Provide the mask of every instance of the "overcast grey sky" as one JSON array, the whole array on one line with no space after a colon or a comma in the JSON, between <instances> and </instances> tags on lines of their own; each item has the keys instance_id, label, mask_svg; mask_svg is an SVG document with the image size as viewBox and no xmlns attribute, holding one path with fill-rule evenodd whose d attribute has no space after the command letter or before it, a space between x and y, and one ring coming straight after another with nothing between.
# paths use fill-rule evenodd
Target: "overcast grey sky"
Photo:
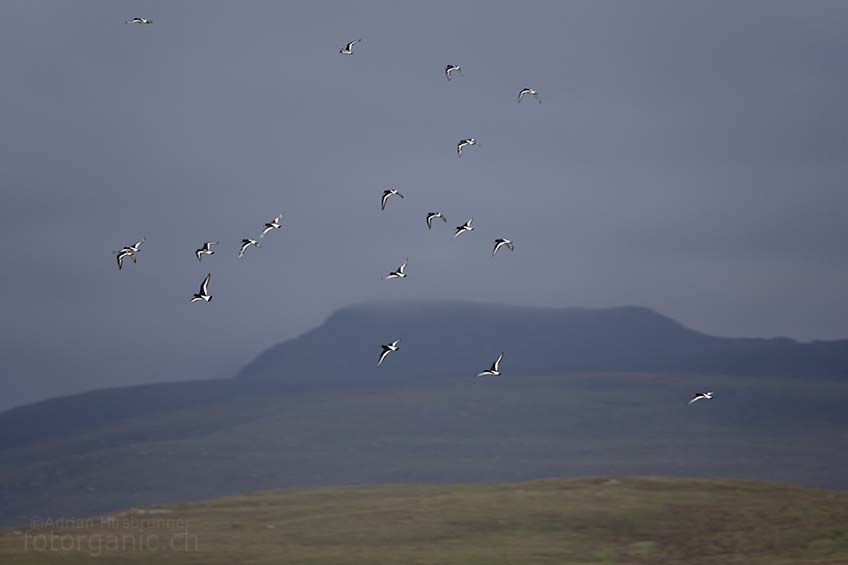
<instances>
[{"instance_id":1,"label":"overcast grey sky","mask_svg":"<svg viewBox=\"0 0 848 565\"><path fill-rule=\"evenodd\" d=\"M563 306L645 305L713 334L831 338L848 336L846 225L848 2L828 1L351 2L63 1L7 0L0 24L0 62L3 70L0 187L0 299L3 311L0 407L85 389L159 380L229 376L265 347L315 326L336 307L377 297L470 299ZM286 227L238 262L236 245L281 210ZM118 272L111 251L147 236L136 264ZM212 304L188 304L205 272L212 271ZM222 240L218 254L198 265L192 250L208 238ZM490 259L490 242L501 235L516 241L516 253ZM401 285L379 280L408 256L410 276ZM407 195L381 214L378 195L392 185ZM450 221L427 232L423 217L429 209L443 210ZM545 103L514 102L523 85L538 89ZM473 135L481 144L457 160L455 142ZM473 216L478 230L454 241L453 227ZM442 72L447 63L462 64L464 76L448 84ZM337 55L345 41L363 37L352 58ZM151 26L122 25L133 15L154 19Z\"/></svg>"}]
</instances>

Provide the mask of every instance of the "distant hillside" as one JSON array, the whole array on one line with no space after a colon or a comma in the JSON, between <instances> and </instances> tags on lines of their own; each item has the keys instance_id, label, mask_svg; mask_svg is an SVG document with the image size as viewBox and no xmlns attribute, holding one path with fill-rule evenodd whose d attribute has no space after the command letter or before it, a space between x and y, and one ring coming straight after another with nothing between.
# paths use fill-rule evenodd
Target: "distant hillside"
<instances>
[{"instance_id":1,"label":"distant hillside","mask_svg":"<svg viewBox=\"0 0 848 565\"><path fill-rule=\"evenodd\" d=\"M0 534L0 560L4 563L66 563L136 564L162 562L177 564L287 563L334 564L411 564L467 565L500 563L709 565L739 563L748 565L831 564L848 562L848 494L744 481L616 477L490 485L400 485L272 491L202 502L130 510L111 515L115 522L86 521L85 526L68 529L44 527ZM39 551L54 534L82 541L61 551ZM108 527L125 522L128 527Z\"/></svg>"},{"instance_id":2,"label":"distant hillside","mask_svg":"<svg viewBox=\"0 0 848 565\"><path fill-rule=\"evenodd\" d=\"M46 401L0 413L0 524L14 523L34 514L73 516L140 504L204 498L273 487L392 482L496 482L566 475L639 474L731 476L846 488L844 437L848 426L848 380L841 378L846 342L800 344L791 340L731 339L706 336L644 308L580 309L537 309L462 303L408 303L354 306L339 311L320 327L263 353L236 378L107 389ZM378 370L375 366L380 343L401 337L401 349ZM502 349L506 354L501 378L474 378ZM716 391L716 400L687 406L691 393L706 388Z\"/></svg>"},{"instance_id":3,"label":"distant hillside","mask_svg":"<svg viewBox=\"0 0 848 565\"><path fill-rule=\"evenodd\" d=\"M288 383L369 382L428 379L472 375L487 367L500 351L506 351L503 371L515 375L653 371L826 378L841 378L848 374L848 341L800 343L791 339L719 338L696 332L647 308L629 307L598 309L564 308L538 308L455 302L407 302L388 304L363 304L338 310L324 324L299 337L270 348L242 370L239 376L246 379L277 380ZM399 338L401 349L378 370L375 366L380 344Z\"/></svg>"},{"instance_id":4,"label":"distant hillside","mask_svg":"<svg viewBox=\"0 0 848 565\"><path fill-rule=\"evenodd\" d=\"M256 383L236 379L154 387L120 389L69 397L0 414L0 526L21 523L33 516L79 516L144 504L194 500L269 488L371 483L503 482L556 476L633 475L720 476L847 488L845 434L848 427L848 382L677 374L660 375L627 373L622 375L548 376L509 376L487 379L457 378L418 383L256 388ZM691 392L705 388L716 390L716 399L687 406Z\"/></svg>"}]
</instances>

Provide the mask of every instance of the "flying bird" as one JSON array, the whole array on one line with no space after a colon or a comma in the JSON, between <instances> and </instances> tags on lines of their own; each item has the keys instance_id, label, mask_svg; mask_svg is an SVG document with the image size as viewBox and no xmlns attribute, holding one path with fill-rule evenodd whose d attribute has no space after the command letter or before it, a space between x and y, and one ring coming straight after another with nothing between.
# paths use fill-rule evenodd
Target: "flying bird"
<instances>
[{"instance_id":1,"label":"flying bird","mask_svg":"<svg viewBox=\"0 0 848 565\"><path fill-rule=\"evenodd\" d=\"M688 404L690 405L701 399L709 400L713 399L714 392L699 392L694 395Z\"/></svg>"},{"instance_id":2,"label":"flying bird","mask_svg":"<svg viewBox=\"0 0 848 565\"><path fill-rule=\"evenodd\" d=\"M113 252L116 256L118 267L121 271L123 261L126 257L130 257L135 264L136 262L136 255L139 251L141 246L144 243L145 239L144 236L142 239L131 245L125 246L118 251Z\"/></svg>"},{"instance_id":3,"label":"flying bird","mask_svg":"<svg viewBox=\"0 0 848 565\"><path fill-rule=\"evenodd\" d=\"M129 20L125 21L125 24L151 24L152 20L150 19L138 17L134 17Z\"/></svg>"},{"instance_id":4,"label":"flying bird","mask_svg":"<svg viewBox=\"0 0 848 565\"><path fill-rule=\"evenodd\" d=\"M447 221L445 216L440 212L429 212L426 217L426 221L429 230L432 226L432 220L436 218L440 218L446 223Z\"/></svg>"},{"instance_id":5,"label":"flying bird","mask_svg":"<svg viewBox=\"0 0 848 565\"><path fill-rule=\"evenodd\" d=\"M538 103L541 103L541 99L537 91L530 88L523 88L519 93L517 102L520 103L524 96L534 96Z\"/></svg>"},{"instance_id":6,"label":"flying bird","mask_svg":"<svg viewBox=\"0 0 848 565\"><path fill-rule=\"evenodd\" d=\"M199 292L194 294L191 300L191 303L198 301L210 302L212 298L208 291L208 287L211 276L211 272L203 280L200 286Z\"/></svg>"},{"instance_id":7,"label":"flying bird","mask_svg":"<svg viewBox=\"0 0 848 565\"><path fill-rule=\"evenodd\" d=\"M131 252L125 248L115 253L119 270L121 270L123 261L126 257L130 257L135 264L136 260L135 254Z\"/></svg>"},{"instance_id":8,"label":"flying bird","mask_svg":"<svg viewBox=\"0 0 848 565\"><path fill-rule=\"evenodd\" d=\"M212 250L211 251L211 246L220 243L217 241L208 241L204 242L201 248L196 249L195 254L198 260L201 261L203 255L212 255L216 253Z\"/></svg>"},{"instance_id":9,"label":"flying bird","mask_svg":"<svg viewBox=\"0 0 848 565\"><path fill-rule=\"evenodd\" d=\"M473 231L475 228L471 224L473 219L469 219L465 224L456 227L456 232L454 237L458 237L467 231Z\"/></svg>"},{"instance_id":10,"label":"flying bird","mask_svg":"<svg viewBox=\"0 0 848 565\"><path fill-rule=\"evenodd\" d=\"M407 275L405 271L407 264L406 258L403 263L399 266L397 270L389 272L384 278L386 280L396 278L405 278Z\"/></svg>"},{"instance_id":11,"label":"flying bird","mask_svg":"<svg viewBox=\"0 0 848 565\"><path fill-rule=\"evenodd\" d=\"M264 228L260 235L260 239L265 237L266 234L271 231L276 229L280 229L282 227L281 220L283 214L282 213L276 217L270 222L264 224Z\"/></svg>"},{"instance_id":12,"label":"flying bird","mask_svg":"<svg viewBox=\"0 0 848 565\"><path fill-rule=\"evenodd\" d=\"M357 39L357 40L347 43L345 47L341 49L340 49L339 53L343 55L350 55L354 54L352 49L354 45L362 41L362 39Z\"/></svg>"},{"instance_id":13,"label":"flying bird","mask_svg":"<svg viewBox=\"0 0 848 565\"><path fill-rule=\"evenodd\" d=\"M256 240L250 239L242 239L241 246L239 251L238 258L242 258L245 252L250 246L254 246L258 248L260 247L260 243Z\"/></svg>"},{"instance_id":14,"label":"flying bird","mask_svg":"<svg viewBox=\"0 0 848 565\"><path fill-rule=\"evenodd\" d=\"M446 67L445 72L447 80L450 81L451 79L451 73L455 72L460 74L461 76L462 72L461 66L448 64Z\"/></svg>"},{"instance_id":15,"label":"flying bird","mask_svg":"<svg viewBox=\"0 0 848 565\"><path fill-rule=\"evenodd\" d=\"M390 197L396 195L402 199L405 197L396 189L388 189L383 192L381 199L381 209L384 210Z\"/></svg>"},{"instance_id":16,"label":"flying bird","mask_svg":"<svg viewBox=\"0 0 848 565\"><path fill-rule=\"evenodd\" d=\"M478 144L475 138L468 138L460 140L457 144L457 150L458 158L461 158L463 150L463 147L468 146L474 146Z\"/></svg>"},{"instance_id":17,"label":"flying bird","mask_svg":"<svg viewBox=\"0 0 848 565\"><path fill-rule=\"evenodd\" d=\"M381 366L383 362L389 354L389 353L397 351L399 349L398 345L399 339L387 344L381 345L382 349L378 360L377 367Z\"/></svg>"},{"instance_id":18,"label":"flying bird","mask_svg":"<svg viewBox=\"0 0 848 565\"><path fill-rule=\"evenodd\" d=\"M503 358L504 354L502 351L490 368L479 373L477 376L500 376L500 372L499 367L500 363Z\"/></svg>"},{"instance_id":19,"label":"flying bird","mask_svg":"<svg viewBox=\"0 0 848 565\"><path fill-rule=\"evenodd\" d=\"M496 254L501 247L506 246L510 251L514 251L514 246L511 240L506 239L502 238L497 238L499 239L494 240L494 247L492 253L492 257Z\"/></svg>"}]
</instances>

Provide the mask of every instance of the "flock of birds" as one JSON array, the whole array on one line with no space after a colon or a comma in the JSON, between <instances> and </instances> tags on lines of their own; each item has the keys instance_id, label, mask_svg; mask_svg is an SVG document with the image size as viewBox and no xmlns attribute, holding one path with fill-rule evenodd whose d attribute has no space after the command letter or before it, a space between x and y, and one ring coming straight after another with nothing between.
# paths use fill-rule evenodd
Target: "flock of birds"
<instances>
[{"instance_id":1,"label":"flock of birds","mask_svg":"<svg viewBox=\"0 0 848 565\"><path fill-rule=\"evenodd\" d=\"M237 258L242 258L250 247L261 248L261 241L271 232L282 228L282 213L266 223L257 239L248 238L242 239ZM136 264L136 256L145 240L144 237L134 244L126 246L115 252L119 271L123 266L123 261L128 258ZM208 290L212 273L208 273L201 282L199 292L193 294L189 302L211 302L212 296ZM390 354L399 351L399 338L389 343L381 345L381 350L376 366L381 366ZM478 377L501 375L500 366L505 352L501 352L489 368L478 373ZM380 200L381 210L385 211L391 197L405 198L397 188L390 188L383 191ZM505 238L498 238L493 241L492 257L496 255L503 246L510 251L514 251L514 242ZM221 242L215 241L208 241L195 251L196 258L201 262L204 255L214 255L215 251L210 248ZM462 158L464 148L480 146L474 137L458 140L456 147L457 157ZM409 259L405 259L397 269L386 274L384 279L403 279L407 277L406 269ZM530 87L520 89L517 98L518 105L526 97L533 97L540 105L542 101L538 92ZM464 224L455 227L454 238L475 230L472 224L473 218L469 218ZM441 219L445 224L447 220L443 212L431 211L426 214L426 225L431 231L433 219ZM445 67L445 78L451 82L453 74L462 75L462 66L450 64ZM339 55L350 56L354 54L354 46L361 42L361 38L347 43L339 51ZM700 400L712 400L714 392L698 392L689 401L690 405ZM148 25L153 23L151 19L137 17L126 20L126 24Z\"/></svg>"}]
</instances>

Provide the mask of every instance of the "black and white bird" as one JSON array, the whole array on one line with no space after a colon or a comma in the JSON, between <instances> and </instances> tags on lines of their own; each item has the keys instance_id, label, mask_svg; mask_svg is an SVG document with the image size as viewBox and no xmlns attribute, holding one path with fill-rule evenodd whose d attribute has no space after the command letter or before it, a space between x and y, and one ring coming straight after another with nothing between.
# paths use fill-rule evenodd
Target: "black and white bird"
<instances>
[{"instance_id":1,"label":"black and white bird","mask_svg":"<svg viewBox=\"0 0 848 565\"><path fill-rule=\"evenodd\" d=\"M354 54L352 49L354 45L362 41L362 39L361 38L354 41L352 41L346 44L344 48L340 49L339 53L343 55L350 55Z\"/></svg>"},{"instance_id":2,"label":"black and white bird","mask_svg":"<svg viewBox=\"0 0 848 565\"><path fill-rule=\"evenodd\" d=\"M473 218L468 220L465 224L456 227L456 231L454 237L457 237L468 231L473 231L475 228L471 225Z\"/></svg>"},{"instance_id":3,"label":"black and white bird","mask_svg":"<svg viewBox=\"0 0 848 565\"><path fill-rule=\"evenodd\" d=\"M499 365L503 358L504 354L502 351L490 368L479 373L477 376L500 376Z\"/></svg>"},{"instance_id":4,"label":"black and white bird","mask_svg":"<svg viewBox=\"0 0 848 565\"><path fill-rule=\"evenodd\" d=\"M116 252L116 257L119 271L121 270L123 261L126 257L130 257L135 264L136 260L135 254L125 248L121 250Z\"/></svg>"},{"instance_id":5,"label":"black and white bird","mask_svg":"<svg viewBox=\"0 0 848 565\"><path fill-rule=\"evenodd\" d=\"M136 261L136 255L139 251L141 246L144 242L145 238L142 239L131 245L125 246L119 250L114 252L116 256L118 267L121 271L124 258L130 257L134 264Z\"/></svg>"},{"instance_id":6,"label":"black and white bird","mask_svg":"<svg viewBox=\"0 0 848 565\"><path fill-rule=\"evenodd\" d=\"M699 392L694 395L688 404L690 405L701 399L709 400L713 399L714 392Z\"/></svg>"},{"instance_id":7,"label":"black and white bird","mask_svg":"<svg viewBox=\"0 0 848 565\"><path fill-rule=\"evenodd\" d=\"M260 247L260 243L256 240L250 239L242 239L242 240L238 256L238 258L243 258L244 254L249 247L254 246L258 248Z\"/></svg>"},{"instance_id":8,"label":"black and white bird","mask_svg":"<svg viewBox=\"0 0 848 565\"><path fill-rule=\"evenodd\" d=\"M461 66L448 64L446 67L445 72L447 80L450 81L451 79L451 73L455 72L460 74L461 76L462 72Z\"/></svg>"},{"instance_id":9,"label":"black and white bird","mask_svg":"<svg viewBox=\"0 0 848 565\"><path fill-rule=\"evenodd\" d=\"M400 340L399 339L387 344L382 345L382 350L379 357L377 365L378 367L382 365L383 362L386 358L391 352L395 352L399 349L398 344Z\"/></svg>"},{"instance_id":10,"label":"black and white bird","mask_svg":"<svg viewBox=\"0 0 848 565\"><path fill-rule=\"evenodd\" d=\"M460 140L457 144L457 150L458 158L461 158L463 150L463 147L468 146L472 146L479 145L475 138L468 138Z\"/></svg>"},{"instance_id":11,"label":"black and white bird","mask_svg":"<svg viewBox=\"0 0 848 565\"><path fill-rule=\"evenodd\" d=\"M429 212L426 217L426 222L428 226L428 230L432 228L432 223L433 219L438 218L442 219L446 223L447 221L445 216L440 212Z\"/></svg>"},{"instance_id":12,"label":"black and white bird","mask_svg":"<svg viewBox=\"0 0 848 565\"><path fill-rule=\"evenodd\" d=\"M492 253L492 257L498 252L501 247L506 246L510 251L514 251L514 246L512 240L501 238L497 238L499 239L494 240L494 247Z\"/></svg>"},{"instance_id":13,"label":"black and white bird","mask_svg":"<svg viewBox=\"0 0 848 565\"><path fill-rule=\"evenodd\" d=\"M281 219L283 214L282 213L269 222L264 224L263 232L261 232L260 239L264 238L266 234L273 230L282 228Z\"/></svg>"},{"instance_id":14,"label":"black and white bird","mask_svg":"<svg viewBox=\"0 0 848 565\"><path fill-rule=\"evenodd\" d=\"M129 20L125 21L125 24L151 24L152 20L150 19L138 17L134 17Z\"/></svg>"},{"instance_id":15,"label":"black and white bird","mask_svg":"<svg viewBox=\"0 0 848 565\"><path fill-rule=\"evenodd\" d=\"M396 189L388 189L383 192L381 199L381 209L384 210L390 197L393 196L398 196L402 199L405 197Z\"/></svg>"},{"instance_id":16,"label":"black and white bird","mask_svg":"<svg viewBox=\"0 0 848 565\"><path fill-rule=\"evenodd\" d=\"M520 103L524 96L534 96L538 103L541 103L541 99L537 91L533 89L529 88L523 88L519 93L517 102Z\"/></svg>"},{"instance_id":17,"label":"black and white bird","mask_svg":"<svg viewBox=\"0 0 848 565\"><path fill-rule=\"evenodd\" d=\"M407 264L407 259L405 259L403 263L399 266L397 270L389 272L384 278L386 280L396 278L405 278L407 275L405 271Z\"/></svg>"},{"instance_id":18,"label":"black and white bird","mask_svg":"<svg viewBox=\"0 0 848 565\"><path fill-rule=\"evenodd\" d=\"M200 301L210 302L212 298L208 291L208 287L211 277L211 273L206 275L201 284L199 292L194 294L191 300L191 304L195 302Z\"/></svg>"},{"instance_id":19,"label":"black and white bird","mask_svg":"<svg viewBox=\"0 0 848 565\"><path fill-rule=\"evenodd\" d=\"M204 242L201 248L196 249L195 254L198 260L201 261L203 255L212 255L216 253L210 247L219 243L218 241L208 241Z\"/></svg>"}]
</instances>

